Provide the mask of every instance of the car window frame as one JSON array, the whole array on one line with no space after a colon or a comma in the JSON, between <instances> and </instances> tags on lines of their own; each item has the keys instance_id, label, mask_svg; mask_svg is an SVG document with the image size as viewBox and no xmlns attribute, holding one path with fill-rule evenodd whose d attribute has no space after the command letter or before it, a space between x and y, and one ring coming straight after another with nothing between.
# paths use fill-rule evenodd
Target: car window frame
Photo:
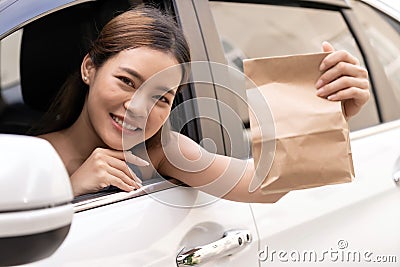
<instances>
[{"instance_id":1,"label":"car window frame","mask_svg":"<svg viewBox=\"0 0 400 267\"><path fill-rule=\"evenodd\" d=\"M388 122L400 119L400 111L398 108L399 103L396 101L396 97L393 90L386 90L386 88L391 88L390 83L382 65L367 37L364 29L357 19L356 14L351 10L344 10L343 15L354 35L357 41L364 58L369 74L370 80L372 84L371 97L374 97L377 107L380 119L380 123ZM373 9L376 12L383 12L368 4L366 1L358 1Z\"/></svg>"},{"instance_id":2,"label":"car window frame","mask_svg":"<svg viewBox=\"0 0 400 267\"><path fill-rule=\"evenodd\" d=\"M145 196L161 191L174 188L180 186L185 186L183 183L175 179L168 179L146 185L138 189L128 192L121 191L117 192L98 194L88 194L89 197L85 199L82 199L78 197L74 198L73 205L74 213L78 213L84 211L112 204L126 200Z\"/></svg>"}]
</instances>

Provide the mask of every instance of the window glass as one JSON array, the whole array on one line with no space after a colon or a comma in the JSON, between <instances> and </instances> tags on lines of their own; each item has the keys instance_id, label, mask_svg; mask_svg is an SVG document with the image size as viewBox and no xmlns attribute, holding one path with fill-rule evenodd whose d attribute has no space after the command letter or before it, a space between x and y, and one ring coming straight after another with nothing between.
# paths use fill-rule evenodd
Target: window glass
<instances>
[{"instance_id":1,"label":"window glass","mask_svg":"<svg viewBox=\"0 0 400 267\"><path fill-rule=\"evenodd\" d=\"M326 10L287 6L218 2L210 2L211 9L228 64L242 71L242 59L250 58L310 53L322 51L321 43L328 40L337 50L343 49L348 51L359 59L364 66L363 59L354 39L345 22L340 12ZM359 129L376 124L378 120L375 104L373 98L361 112L349 121L351 129Z\"/></svg>"},{"instance_id":2,"label":"window glass","mask_svg":"<svg viewBox=\"0 0 400 267\"><path fill-rule=\"evenodd\" d=\"M374 49L378 58L382 64L386 75L390 83L391 87L390 89L393 90L398 103L400 103L400 77L399 73L400 69L400 38L399 31L400 27L399 23L384 14L377 12L370 7L362 3L354 2L353 8L365 31L369 39L371 45Z\"/></svg>"},{"instance_id":3,"label":"window glass","mask_svg":"<svg viewBox=\"0 0 400 267\"><path fill-rule=\"evenodd\" d=\"M28 129L31 118L38 118L39 113L29 109L24 105L21 87L20 65L21 47L23 29L21 29L0 40L0 133L24 134Z\"/></svg>"},{"instance_id":4,"label":"window glass","mask_svg":"<svg viewBox=\"0 0 400 267\"><path fill-rule=\"evenodd\" d=\"M20 50L22 34L23 29L17 31L0 41L0 69L1 73L0 80L0 91L2 100L7 104L11 104L15 103L22 102L22 97L20 87L19 63L20 61Z\"/></svg>"}]
</instances>

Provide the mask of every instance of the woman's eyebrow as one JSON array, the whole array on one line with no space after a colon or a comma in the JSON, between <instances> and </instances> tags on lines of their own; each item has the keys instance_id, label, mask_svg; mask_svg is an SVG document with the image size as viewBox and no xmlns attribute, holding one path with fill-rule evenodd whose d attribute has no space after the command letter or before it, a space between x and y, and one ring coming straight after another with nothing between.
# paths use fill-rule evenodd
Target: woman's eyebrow
<instances>
[{"instance_id":1,"label":"woman's eyebrow","mask_svg":"<svg viewBox=\"0 0 400 267\"><path fill-rule=\"evenodd\" d=\"M139 82L143 83L145 80L139 73L132 69L125 67L120 67L118 68L126 72L132 76L135 77L141 81Z\"/></svg>"},{"instance_id":2,"label":"woman's eyebrow","mask_svg":"<svg viewBox=\"0 0 400 267\"><path fill-rule=\"evenodd\" d=\"M158 85L157 89L163 91L165 95L165 93L167 93L172 94L170 95L175 96L175 92L174 90L167 87L159 86Z\"/></svg>"}]
</instances>

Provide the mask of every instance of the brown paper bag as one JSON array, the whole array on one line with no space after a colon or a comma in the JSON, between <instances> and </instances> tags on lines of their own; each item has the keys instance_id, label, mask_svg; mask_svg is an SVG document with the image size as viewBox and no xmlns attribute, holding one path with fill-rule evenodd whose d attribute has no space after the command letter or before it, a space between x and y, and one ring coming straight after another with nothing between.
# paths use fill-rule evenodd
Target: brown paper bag
<instances>
[{"instance_id":1,"label":"brown paper bag","mask_svg":"<svg viewBox=\"0 0 400 267\"><path fill-rule=\"evenodd\" d=\"M354 176L354 172L350 148L348 124L343 115L341 102L330 101L316 96L315 83L320 76L319 65L327 53L312 54L244 60L244 73L253 81L257 87L248 85L248 99L250 107L255 113L250 112L250 122L252 137L253 156L256 169L256 174L253 180L260 186L263 193L269 194L333 184L350 182ZM274 134L267 130L267 134L263 133L263 127L271 128L271 121L265 120L267 110L260 110L260 104L266 100L271 111L275 130ZM259 93L249 94L251 87ZM266 163L270 158L271 164ZM275 154L272 153L275 146Z\"/></svg>"}]
</instances>

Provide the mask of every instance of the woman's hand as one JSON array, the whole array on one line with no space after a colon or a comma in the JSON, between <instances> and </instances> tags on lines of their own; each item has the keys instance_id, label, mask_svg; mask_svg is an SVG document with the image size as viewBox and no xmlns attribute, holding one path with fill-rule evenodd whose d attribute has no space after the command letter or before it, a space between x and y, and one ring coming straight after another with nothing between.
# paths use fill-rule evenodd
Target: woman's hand
<instances>
[{"instance_id":1,"label":"woman's hand","mask_svg":"<svg viewBox=\"0 0 400 267\"><path fill-rule=\"evenodd\" d=\"M73 190L75 196L81 195L87 193L96 192L110 185L115 186L125 191L131 191L140 187L142 182L134 173L130 171L128 165L126 164L124 154L125 154L127 161L138 166L146 166L150 164L148 162L128 152L119 151L101 148L96 148L81 166L74 172L70 178Z\"/></svg>"},{"instance_id":2,"label":"woman's hand","mask_svg":"<svg viewBox=\"0 0 400 267\"><path fill-rule=\"evenodd\" d=\"M324 52L332 52L321 62L320 69L323 73L316 84L317 92L318 96L334 101L343 101L344 107L345 117L348 118L358 113L362 107L368 100L370 96L369 87L368 73L366 69L361 67L359 61L352 55L345 51L335 51L331 44L324 42L323 47Z\"/></svg>"}]
</instances>

